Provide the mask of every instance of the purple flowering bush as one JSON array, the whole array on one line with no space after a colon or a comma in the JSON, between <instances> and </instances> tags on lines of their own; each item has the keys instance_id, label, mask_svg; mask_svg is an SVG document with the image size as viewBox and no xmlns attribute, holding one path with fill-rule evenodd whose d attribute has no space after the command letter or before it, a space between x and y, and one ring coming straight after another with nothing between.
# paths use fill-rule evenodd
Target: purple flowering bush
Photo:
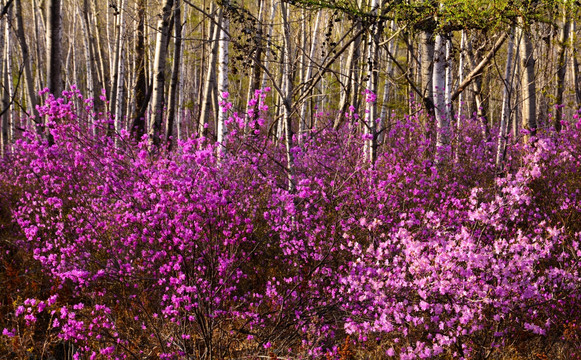
<instances>
[{"instance_id":1,"label":"purple flowering bush","mask_svg":"<svg viewBox=\"0 0 581 360\"><path fill-rule=\"evenodd\" d=\"M295 192L287 191L285 145L267 137L265 93L257 90L248 119L231 111L229 139L218 148L201 137L180 142L174 151L148 148L146 141L134 145L125 131L111 138L103 135L108 124L74 88L59 99L49 96L40 111L55 142L51 145L35 132L25 133L0 165L0 283L7 290L0 297L0 352L15 358L62 356L66 353L77 359L216 359L255 356L346 359L358 354L378 358L484 358L511 353L529 354L534 347L536 355L578 359L581 354L580 302L581 210L581 122L575 119L558 134L541 132L532 145L511 145L503 174L496 171L490 146L479 140L477 121L468 121L457 137L456 159L434 162L434 149L415 115L395 121L383 138L376 165L369 166L362 152L364 140L357 130L357 114L347 114L348 123L335 132L320 118L321 127L304 136L293 149Z\"/></svg>"}]
</instances>

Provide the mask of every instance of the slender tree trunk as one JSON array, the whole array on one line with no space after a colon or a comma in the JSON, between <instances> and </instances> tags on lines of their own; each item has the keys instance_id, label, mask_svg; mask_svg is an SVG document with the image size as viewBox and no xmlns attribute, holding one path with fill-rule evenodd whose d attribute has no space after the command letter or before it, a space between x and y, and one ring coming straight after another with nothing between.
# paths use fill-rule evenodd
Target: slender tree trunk
<instances>
[{"instance_id":1,"label":"slender tree trunk","mask_svg":"<svg viewBox=\"0 0 581 360\"><path fill-rule=\"evenodd\" d=\"M217 78L218 98L220 102L220 111L218 112L217 127L217 143L223 146L225 145L227 130L226 124L228 117L228 112L223 108L223 104L229 101L228 96L229 89L228 74L230 37L229 32L230 19L229 18L228 11L229 1L227 0L223 4L224 8L220 23L220 33L218 45L218 61Z\"/></svg>"},{"instance_id":2,"label":"slender tree trunk","mask_svg":"<svg viewBox=\"0 0 581 360\"><path fill-rule=\"evenodd\" d=\"M263 71L262 78L262 83L261 87L266 88L268 84L268 77L267 73L269 69L270 59L272 52L271 48L272 44L272 36L274 25L274 20L276 15L278 3L276 0L272 0L271 3L272 4L271 9L270 18L267 37L268 43L265 51L264 58L264 63L265 61L264 67L265 71Z\"/></svg>"},{"instance_id":3,"label":"slender tree trunk","mask_svg":"<svg viewBox=\"0 0 581 360\"><path fill-rule=\"evenodd\" d=\"M95 26L96 32L95 41L93 51L98 61L99 79L100 89L101 91L103 87L107 96L111 96L110 74L109 71L110 67L106 63L106 59L108 59L105 54L105 49L102 43L102 27L98 17L99 12L96 0L93 0L92 4L93 25ZM103 103L99 100L96 104L103 113L107 111ZM100 97L101 93L96 96Z\"/></svg>"},{"instance_id":4,"label":"slender tree trunk","mask_svg":"<svg viewBox=\"0 0 581 360\"><path fill-rule=\"evenodd\" d=\"M23 65L24 65L24 79L26 87L29 107L29 114L34 116L34 120L37 124L40 120L38 112L36 108L38 104L38 98L34 88L34 80L31 68L31 62L29 50L26 40L23 22L22 11L22 5L21 0L16 0L15 3L16 11L17 35L21 49Z\"/></svg>"},{"instance_id":5,"label":"slender tree trunk","mask_svg":"<svg viewBox=\"0 0 581 360\"><path fill-rule=\"evenodd\" d=\"M569 36L570 18L567 4L563 4L563 22L559 36L559 50L557 64L557 72L556 87L555 102L556 110L555 108L554 127L556 131L560 131L562 127L561 122L563 119L563 96L565 84L565 79L567 67L566 56L567 41Z\"/></svg>"},{"instance_id":6,"label":"slender tree trunk","mask_svg":"<svg viewBox=\"0 0 581 360\"><path fill-rule=\"evenodd\" d=\"M355 106L355 99L353 95L357 96L356 92L357 92L359 80L358 77L358 61L360 54L361 40L361 36L357 36L357 38L350 44L346 62L347 74L344 78L345 83L345 87L341 92L339 107L339 113L338 113L334 123L334 129L338 129L342 122L349 105ZM362 26L361 20L356 20L355 29L358 33ZM362 4L362 0L358 0L359 8ZM352 104L349 104L350 100Z\"/></svg>"},{"instance_id":7,"label":"slender tree trunk","mask_svg":"<svg viewBox=\"0 0 581 360\"><path fill-rule=\"evenodd\" d=\"M576 44L575 42L576 38L576 21L574 18L571 23L571 28L570 45L572 53L571 54L571 75L573 83L575 109L577 110L581 108L581 89L579 85L579 81L577 53Z\"/></svg>"},{"instance_id":8,"label":"slender tree trunk","mask_svg":"<svg viewBox=\"0 0 581 360\"><path fill-rule=\"evenodd\" d=\"M512 28L508 44L506 65L505 70L503 94L501 119L496 158L496 167L499 172L503 172L503 167L505 156L508 137L511 112L511 101L513 77L514 76L513 71L514 41L514 28Z\"/></svg>"},{"instance_id":9,"label":"slender tree trunk","mask_svg":"<svg viewBox=\"0 0 581 360\"><path fill-rule=\"evenodd\" d=\"M459 58L458 67L458 76L459 80L458 83L460 84L463 82L464 78L465 53L466 51L466 31L462 29L461 34L461 38ZM461 126L461 118L463 114L464 103L463 95L462 91L458 96L458 108L457 115L456 130L459 131Z\"/></svg>"},{"instance_id":10,"label":"slender tree trunk","mask_svg":"<svg viewBox=\"0 0 581 360\"><path fill-rule=\"evenodd\" d=\"M125 0L120 0L118 20L119 20L118 35L116 50L117 53L116 78L117 79L115 93L115 124L116 131L119 132L123 129L124 115L125 91L125 52L124 48L125 36L125 7L126 3Z\"/></svg>"},{"instance_id":11,"label":"slender tree trunk","mask_svg":"<svg viewBox=\"0 0 581 360\"><path fill-rule=\"evenodd\" d=\"M46 53L46 49L43 48L42 34L46 33L42 15L40 12L40 6L37 4L37 0L33 0L33 15L35 30L35 42L36 46L34 46L36 53L36 63L40 63L45 56L42 55ZM37 67L37 76L36 78L38 82L37 89L44 89L44 72L42 67Z\"/></svg>"},{"instance_id":12,"label":"slender tree trunk","mask_svg":"<svg viewBox=\"0 0 581 360\"><path fill-rule=\"evenodd\" d=\"M160 134L162 125L164 105L165 105L164 96L165 74L165 68L167 53L167 48L170 20L173 3L173 0L165 0L161 15L157 25L157 32L156 47L154 59L154 70L152 98L153 120L151 128L149 130L149 135L150 143L157 147L160 143Z\"/></svg>"},{"instance_id":13,"label":"slender tree trunk","mask_svg":"<svg viewBox=\"0 0 581 360\"><path fill-rule=\"evenodd\" d=\"M130 131L133 139L140 142L145 133L146 123L145 114L147 107L148 99L147 94L146 69L145 58L146 54L145 47L145 21L147 0L139 0L137 4L137 13L138 21L135 44L135 62L136 78L134 86L135 113L132 115L133 120Z\"/></svg>"},{"instance_id":14,"label":"slender tree trunk","mask_svg":"<svg viewBox=\"0 0 581 360\"><path fill-rule=\"evenodd\" d=\"M11 79L12 75L11 70L11 45L9 29L10 29L10 10L0 23L2 26L0 30L3 40L3 61L0 65L2 68L2 81L3 85L2 94L2 111L5 113L1 115L0 138L0 155L4 157L8 148L9 142L9 131L11 123L11 87L12 83Z\"/></svg>"},{"instance_id":15,"label":"slender tree trunk","mask_svg":"<svg viewBox=\"0 0 581 360\"><path fill-rule=\"evenodd\" d=\"M535 60L533 54L533 44L529 33L530 29L524 22L524 20L520 17L518 29L520 61L522 65L523 75L521 78L522 114L522 125L529 133L526 142L532 136L536 136L536 130L537 126L536 121L536 96L535 65Z\"/></svg>"},{"instance_id":16,"label":"slender tree trunk","mask_svg":"<svg viewBox=\"0 0 581 360\"><path fill-rule=\"evenodd\" d=\"M281 96L283 101L283 121L286 150L287 170L288 192L294 192L295 188L294 178L294 157L292 152L293 144L292 119L291 117L292 107L292 94L293 90L292 73L292 47L290 30L289 15L290 14L288 6L283 0L281 3L281 10L283 22L284 42L283 53L284 51L283 64L283 71L282 75L284 80L284 85Z\"/></svg>"},{"instance_id":17,"label":"slender tree trunk","mask_svg":"<svg viewBox=\"0 0 581 360\"><path fill-rule=\"evenodd\" d=\"M376 162L377 144L377 104L376 100L377 94L379 77L378 72L379 48L378 49L379 38L382 31L382 27L377 15L381 4L379 0L372 0L371 5L371 12L375 18L370 30L368 45L367 62L367 80L366 89L368 93L366 97L366 107L364 119L364 132L366 136L364 147L364 154L366 158L372 166Z\"/></svg>"},{"instance_id":18,"label":"slender tree trunk","mask_svg":"<svg viewBox=\"0 0 581 360\"><path fill-rule=\"evenodd\" d=\"M312 39L311 48L309 52L309 64L304 63L305 69L304 77L302 82L305 84L309 83L312 73L313 64L312 63L314 59L316 50L318 46L318 30L321 18L322 10L319 10L317 13ZM306 131L307 127L306 122L307 124L306 116L307 118L307 110L309 99L305 97L305 101L301 104L301 110L299 122L299 141L302 141L302 137Z\"/></svg>"},{"instance_id":19,"label":"slender tree trunk","mask_svg":"<svg viewBox=\"0 0 581 360\"><path fill-rule=\"evenodd\" d=\"M420 35L421 49L421 89L423 92L423 97L422 101L427 112L428 117L432 117L435 115L434 104L434 98L432 80L433 82L433 73L434 47L435 45L432 31L422 31ZM423 126L427 126L426 122Z\"/></svg>"},{"instance_id":20,"label":"slender tree trunk","mask_svg":"<svg viewBox=\"0 0 581 360\"><path fill-rule=\"evenodd\" d=\"M437 132L436 130L436 138L437 160L440 161L443 156L443 148L449 144L449 139L448 135L450 118L447 110L446 97L446 40L445 35L437 34L435 40L433 63L433 78L432 82L433 88L434 105Z\"/></svg>"},{"instance_id":21,"label":"slender tree trunk","mask_svg":"<svg viewBox=\"0 0 581 360\"><path fill-rule=\"evenodd\" d=\"M60 97L63 91L62 70L62 27L61 4L61 0L47 0L46 6L47 12L47 52L46 56L47 72L47 82L49 90L56 97Z\"/></svg>"},{"instance_id":22,"label":"slender tree trunk","mask_svg":"<svg viewBox=\"0 0 581 360\"><path fill-rule=\"evenodd\" d=\"M209 29L208 33L212 35L211 49L207 63L208 67L204 84L198 132L199 136L206 137L209 135L207 129L209 123L210 115L215 112L216 108L213 111L212 94L216 86L215 68L218 49L218 41L220 34L219 28L210 21ZM219 12L218 21L220 23L224 12L220 8ZM215 13L215 6L213 1L212 4L211 13Z\"/></svg>"},{"instance_id":23,"label":"slender tree trunk","mask_svg":"<svg viewBox=\"0 0 581 360\"><path fill-rule=\"evenodd\" d=\"M475 101L476 105L476 116L481 126L482 135L485 142L489 142L491 137L487 119L487 106L482 97L482 76L478 76L475 80L472 81L472 87ZM472 50L472 42L468 40L467 49L468 53L470 62L472 69L476 69L477 65L475 60L475 56Z\"/></svg>"},{"instance_id":24,"label":"slender tree trunk","mask_svg":"<svg viewBox=\"0 0 581 360\"><path fill-rule=\"evenodd\" d=\"M182 25L180 0L175 0L174 7L174 28L175 40L174 44L175 48L174 53L174 59L172 67L172 76L170 84L169 103L167 120L166 125L166 142L170 149L175 141L173 138L173 132L176 113L176 108L177 102L179 75L181 60L182 36Z\"/></svg>"},{"instance_id":25,"label":"slender tree trunk","mask_svg":"<svg viewBox=\"0 0 581 360\"><path fill-rule=\"evenodd\" d=\"M251 101L254 97L255 91L260 88L261 76L261 71L263 52L263 48L262 44L263 38L263 27L262 22L265 9L265 1L261 1L260 3L258 19L257 30L254 43L256 47L255 53L252 62L251 75L249 80L246 103L246 117L245 121L247 125L250 118L250 114L253 114L255 118L258 114L258 101L252 107ZM247 127L245 127L245 132L247 133L253 130Z\"/></svg>"},{"instance_id":26,"label":"slender tree trunk","mask_svg":"<svg viewBox=\"0 0 581 360\"><path fill-rule=\"evenodd\" d=\"M381 130L383 135L389 129L389 109L388 102L390 101L391 89L391 80L394 76L394 72L393 61L390 60L388 55L387 60L386 73L386 77L383 90L383 94L381 110L380 117L382 126ZM396 38L394 38L389 41L388 46L388 52L392 54L396 57L399 49L399 44ZM392 20L390 24L390 32L391 34L395 33L396 29L396 25L395 20ZM378 137L378 141L381 141L382 137Z\"/></svg>"}]
</instances>

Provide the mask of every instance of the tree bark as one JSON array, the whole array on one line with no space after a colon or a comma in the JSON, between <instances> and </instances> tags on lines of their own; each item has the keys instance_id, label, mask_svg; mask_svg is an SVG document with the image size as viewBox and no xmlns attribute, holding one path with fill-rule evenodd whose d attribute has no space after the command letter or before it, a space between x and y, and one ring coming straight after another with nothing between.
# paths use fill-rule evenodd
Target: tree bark
<instances>
[{"instance_id":1,"label":"tree bark","mask_svg":"<svg viewBox=\"0 0 581 360\"><path fill-rule=\"evenodd\" d=\"M446 101L446 42L445 36L441 34L437 34L435 40L433 63L433 78L432 83L433 87L432 91L434 99L434 108L436 123L436 138L437 160L441 160L443 148L449 144L449 125L450 119L449 110Z\"/></svg>"},{"instance_id":2,"label":"tree bark","mask_svg":"<svg viewBox=\"0 0 581 360\"><path fill-rule=\"evenodd\" d=\"M508 137L508 127L510 122L511 110L511 103L513 71L512 63L514 54L514 27L510 34L507 51L507 57L503 82L504 83L501 118L496 158L495 164L497 171L502 172L503 168Z\"/></svg>"},{"instance_id":3,"label":"tree bark","mask_svg":"<svg viewBox=\"0 0 581 360\"><path fill-rule=\"evenodd\" d=\"M529 34L530 29L528 25L524 23L523 19L519 17L518 26L519 48L520 61L522 65L523 74L521 78L522 114L522 125L528 132L526 139L527 142L531 137L536 135L536 95L535 66L535 60L533 54L533 44Z\"/></svg>"},{"instance_id":4,"label":"tree bark","mask_svg":"<svg viewBox=\"0 0 581 360\"><path fill-rule=\"evenodd\" d=\"M46 56L47 70L47 86L50 92L57 97L61 96L63 90L62 73L62 27L61 4L61 0L47 0L46 8L47 10L47 52Z\"/></svg>"},{"instance_id":5,"label":"tree bark","mask_svg":"<svg viewBox=\"0 0 581 360\"><path fill-rule=\"evenodd\" d=\"M157 27L157 32L156 47L154 59L154 71L153 84L152 101L153 119L149 134L150 143L155 146L159 146L160 142L160 135L162 124L165 101L164 95L165 75L165 69L167 53L167 47L171 12L173 4L173 0L165 0L163 7L162 12L159 16Z\"/></svg>"},{"instance_id":6,"label":"tree bark","mask_svg":"<svg viewBox=\"0 0 581 360\"><path fill-rule=\"evenodd\" d=\"M207 65L208 65L204 84L199 124L198 135L202 137L208 137L208 132L207 130L210 116L213 112L215 115L215 108L213 111L212 94L216 85L215 67L218 49L218 41L220 34L219 28L210 20L209 30L209 34L211 34L211 49ZM218 22L221 22L221 18L224 14L220 8L218 19ZM212 15L215 11L215 3L212 1L211 10Z\"/></svg>"},{"instance_id":7,"label":"tree bark","mask_svg":"<svg viewBox=\"0 0 581 360\"><path fill-rule=\"evenodd\" d=\"M36 107L38 104L38 98L34 88L34 80L31 68L31 62L29 50L26 40L23 22L22 11L22 4L21 0L16 0L15 3L16 11L17 35L21 50L24 69L24 78L27 92L29 107L29 114L34 117L34 122L38 124L41 120Z\"/></svg>"},{"instance_id":8,"label":"tree bark","mask_svg":"<svg viewBox=\"0 0 581 360\"><path fill-rule=\"evenodd\" d=\"M376 99L378 91L378 65L379 53L378 44L382 29L381 23L377 17L381 4L379 0L372 0L371 5L371 13L375 18L370 30L369 35L367 59L367 83L366 85L368 93L366 99L366 107L364 119L364 132L366 136L364 147L364 155L372 167L376 160L377 146L377 103Z\"/></svg>"},{"instance_id":9,"label":"tree bark","mask_svg":"<svg viewBox=\"0 0 581 360\"><path fill-rule=\"evenodd\" d=\"M227 133L227 128L226 124L228 117L228 113L223 107L225 103L229 101L228 96L229 89L228 74L230 37L229 32L230 19L229 18L228 11L229 1L227 0L223 3L223 12L220 23L218 49L218 61L217 78L218 98L220 102L220 109L218 113L217 125L216 129L217 133L217 143L224 147Z\"/></svg>"},{"instance_id":10,"label":"tree bark","mask_svg":"<svg viewBox=\"0 0 581 360\"><path fill-rule=\"evenodd\" d=\"M563 4L563 23L560 29L559 40L559 50L557 64L557 74L555 94L555 108L554 127L556 131L560 131L562 127L561 122L563 119L563 96L565 85L565 79L567 67L566 56L567 43L569 35L570 20L568 8L567 4Z\"/></svg>"},{"instance_id":11,"label":"tree bark","mask_svg":"<svg viewBox=\"0 0 581 360\"><path fill-rule=\"evenodd\" d=\"M312 74L313 62L318 44L318 30L321 18L322 10L318 10L316 18L313 33L311 47L308 58L309 64L304 63L305 69L304 77L302 81L304 84L308 83L311 79ZM299 121L299 141L301 141L302 137L306 131L307 127L306 122L308 102L310 100L305 99L301 106L301 111Z\"/></svg>"},{"instance_id":12,"label":"tree bark","mask_svg":"<svg viewBox=\"0 0 581 360\"><path fill-rule=\"evenodd\" d=\"M134 86L135 113L132 115L133 120L130 131L133 139L138 142L142 140L142 138L146 131L145 114L148 105L146 74L146 67L145 60L146 56L145 45L145 21L147 0L139 0L137 4L137 13L138 21L135 44L135 64L136 78Z\"/></svg>"},{"instance_id":13,"label":"tree bark","mask_svg":"<svg viewBox=\"0 0 581 360\"><path fill-rule=\"evenodd\" d=\"M281 0L281 10L283 22L284 42L283 52L284 52L282 77L285 81L283 82L284 86L282 90L283 114L283 121L286 150L287 169L287 188L289 192L294 192L296 187L294 181L294 156L292 152L293 144L292 119L291 117L292 107L292 94L293 90L292 71L292 47L289 20L289 9L287 4Z\"/></svg>"},{"instance_id":14,"label":"tree bark","mask_svg":"<svg viewBox=\"0 0 581 360\"><path fill-rule=\"evenodd\" d=\"M167 120L166 125L166 142L169 148L170 150L175 142L173 138L173 132L176 112L177 98L178 93L177 91L179 79L179 75L181 60L182 36L182 25L180 0L175 0L174 7L174 33L175 37L174 48L174 59L172 67L172 77L170 83L169 103Z\"/></svg>"}]
</instances>

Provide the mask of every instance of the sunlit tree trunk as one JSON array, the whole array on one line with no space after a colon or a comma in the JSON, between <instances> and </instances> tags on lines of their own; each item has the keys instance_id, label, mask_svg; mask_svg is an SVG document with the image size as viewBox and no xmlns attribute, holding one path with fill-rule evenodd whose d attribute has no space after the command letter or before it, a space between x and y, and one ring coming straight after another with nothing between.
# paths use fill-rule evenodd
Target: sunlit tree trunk
<instances>
[{"instance_id":1,"label":"sunlit tree trunk","mask_svg":"<svg viewBox=\"0 0 581 360\"><path fill-rule=\"evenodd\" d=\"M520 63L521 61L523 75L521 77L522 125L529 133L528 140L529 136L535 136L537 127L536 120L536 84L534 70L535 72L535 60L533 54L533 44L529 34L530 28L525 24L523 19L519 17L518 31Z\"/></svg>"},{"instance_id":2,"label":"sunlit tree trunk","mask_svg":"<svg viewBox=\"0 0 581 360\"><path fill-rule=\"evenodd\" d=\"M450 118L447 104L446 103L446 45L446 40L445 35L437 34L435 40L433 63L433 81L432 79L435 116L437 132L436 133L436 145L438 158L442 157L442 149L449 144L449 139L448 135Z\"/></svg>"},{"instance_id":3,"label":"sunlit tree trunk","mask_svg":"<svg viewBox=\"0 0 581 360\"><path fill-rule=\"evenodd\" d=\"M11 123L11 94L12 83L11 79L12 75L11 70L11 61L12 53L11 48L10 23L10 10L0 23L2 26L0 30L2 34L3 44L3 49L2 53L3 61L0 65L2 68L2 77L1 79L3 84L2 95L2 109L3 113L0 120L1 124L0 129L0 155L3 157L6 153L9 143L9 134Z\"/></svg>"},{"instance_id":4,"label":"sunlit tree trunk","mask_svg":"<svg viewBox=\"0 0 581 360\"><path fill-rule=\"evenodd\" d=\"M165 0L160 18L157 24L157 28L156 48L154 58L154 67L152 101L152 108L153 112L151 125L149 131L149 142L157 147L160 143L160 135L163 117L165 101L164 95L165 75L165 69L167 54L167 46L169 34L169 29L171 13L173 4L173 0Z\"/></svg>"},{"instance_id":5,"label":"sunlit tree trunk","mask_svg":"<svg viewBox=\"0 0 581 360\"><path fill-rule=\"evenodd\" d=\"M576 20L573 19L571 23L571 31L570 42L571 54L570 58L571 70L571 74L573 85L575 110L578 110L581 106L581 89L579 86L579 82L578 65L576 43L575 45L576 35Z\"/></svg>"},{"instance_id":6,"label":"sunlit tree trunk","mask_svg":"<svg viewBox=\"0 0 581 360\"><path fill-rule=\"evenodd\" d=\"M421 53L421 90L423 93L422 101L428 116L434 116L434 102L433 87L432 83L433 79L433 71L434 47L435 45L432 32L425 30L420 33Z\"/></svg>"},{"instance_id":7,"label":"sunlit tree trunk","mask_svg":"<svg viewBox=\"0 0 581 360\"><path fill-rule=\"evenodd\" d=\"M391 80L394 76L394 68L393 63L388 56L387 60L386 73L386 77L383 89L383 94L381 110L380 116L382 129L379 130L384 134L386 128L389 128L388 122L390 117L388 104L390 100L391 96ZM392 38L388 44L388 52L392 54L396 58L399 48L399 44L396 38ZM395 33L396 29L396 23L393 19L390 24L390 36ZM381 135L377 140L381 140Z\"/></svg>"},{"instance_id":8,"label":"sunlit tree trunk","mask_svg":"<svg viewBox=\"0 0 581 360\"><path fill-rule=\"evenodd\" d=\"M499 132L496 159L496 167L499 172L503 172L503 165L505 157L509 127L511 112L511 98L513 81L512 80L514 76L513 71L514 43L514 28L512 28L507 50L507 57L504 76L503 80L504 84L500 128Z\"/></svg>"},{"instance_id":9,"label":"sunlit tree trunk","mask_svg":"<svg viewBox=\"0 0 581 360\"><path fill-rule=\"evenodd\" d=\"M230 20L227 13L228 11L229 1L225 1L223 4L224 8L220 23L218 49L218 62L217 77L218 99L222 104L229 101L228 97L229 87L228 77L229 71L228 67L229 63L229 51L230 39L229 30ZM219 109L217 123L217 142L222 145L225 145L227 130L226 124L229 114L221 108Z\"/></svg>"},{"instance_id":10,"label":"sunlit tree trunk","mask_svg":"<svg viewBox=\"0 0 581 360\"><path fill-rule=\"evenodd\" d=\"M47 52L46 56L47 72L47 86L51 93L58 97L61 95L63 89L62 74L62 27L61 4L61 0L47 0L46 6L47 12Z\"/></svg>"},{"instance_id":11,"label":"sunlit tree trunk","mask_svg":"<svg viewBox=\"0 0 581 360\"><path fill-rule=\"evenodd\" d=\"M124 48L125 36L125 0L120 0L118 9L119 13L117 17L119 23L118 27L116 51L116 89L114 89L115 97L114 96L115 114L115 128L118 133L123 127L124 115L125 89L125 52Z\"/></svg>"},{"instance_id":12,"label":"sunlit tree trunk","mask_svg":"<svg viewBox=\"0 0 581 360\"><path fill-rule=\"evenodd\" d=\"M313 66L313 62L318 45L318 31L321 18L322 10L318 10L316 18L313 33L312 39L311 48L309 52L308 63L304 62L305 70L303 80L303 84L308 84L311 78ZM309 99L308 100L308 96L302 103L299 121L299 141L301 141L302 137L306 131L307 127L307 111ZM306 48L303 50L306 51Z\"/></svg>"},{"instance_id":13,"label":"sunlit tree trunk","mask_svg":"<svg viewBox=\"0 0 581 360\"><path fill-rule=\"evenodd\" d=\"M557 74L555 94L555 105L556 105L554 121L554 127L556 131L561 131L561 122L563 119L563 95L565 87L565 79L567 67L566 56L567 43L569 35L570 19L569 13L570 9L566 2L563 6L563 21L559 35L559 50L557 62Z\"/></svg>"},{"instance_id":14,"label":"sunlit tree trunk","mask_svg":"<svg viewBox=\"0 0 581 360\"><path fill-rule=\"evenodd\" d=\"M15 12L17 27L16 31L21 50L23 66L24 66L24 80L26 87L28 99L28 113L34 116L36 122L40 121L36 107L38 103L38 98L34 88L34 80L31 68L31 59L28 46L25 35L23 18L22 15L22 0L15 0Z\"/></svg>"},{"instance_id":15,"label":"sunlit tree trunk","mask_svg":"<svg viewBox=\"0 0 581 360\"><path fill-rule=\"evenodd\" d=\"M284 51L283 62L283 70L282 74L284 81L281 95L283 104L282 110L283 112L283 121L286 150L287 169L288 191L293 193L295 189L294 177L294 157L292 152L293 144L292 119L291 120L293 83L292 82L292 47L290 31L289 14L290 14L288 6L283 0L281 3L281 10L283 21L284 42L283 53Z\"/></svg>"},{"instance_id":16,"label":"sunlit tree trunk","mask_svg":"<svg viewBox=\"0 0 581 360\"><path fill-rule=\"evenodd\" d=\"M378 68L379 50L378 46L379 38L382 30L380 21L377 17L380 6L380 0L372 0L371 5L371 12L376 19L371 26L368 42L367 65L367 79L366 90L369 92L366 98L364 131L366 138L364 146L364 151L366 159L373 165L376 159L377 145L377 101L376 101L379 77L378 74Z\"/></svg>"},{"instance_id":17,"label":"sunlit tree trunk","mask_svg":"<svg viewBox=\"0 0 581 360\"><path fill-rule=\"evenodd\" d=\"M347 111L349 105L355 106L355 99L359 81L358 61L360 54L361 40L361 36L359 36L350 44L346 62L346 75L344 78L345 85L341 92L340 100L338 110L339 108L339 113L338 113L334 123L334 128L337 129L342 122L344 115ZM361 20L356 20L355 27L355 31L359 31L362 26ZM362 6L362 0L358 0L359 8Z\"/></svg>"},{"instance_id":18,"label":"sunlit tree trunk","mask_svg":"<svg viewBox=\"0 0 581 360\"><path fill-rule=\"evenodd\" d=\"M211 39L213 40L210 45L211 49L207 64L207 69L202 96L201 110L198 130L199 136L207 137L207 128L209 123L210 115L214 113L215 115L215 110L212 105L212 93L216 85L216 77L215 75L216 61L218 49L218 41L220 34L219 27L214 24L211 20L208 33L211 34ZM221 8L219 11L218 21L220 23L223 12ZM215 13L215 6L212 1L211 13Z\"/></svg>"},{"instance_id":19,"label":"sunlit tree trunk","mask_svg":"<svg viewBox=\"0 0 581 360\"><path fill-rule=\"evenodd\" d=\"M257 104L251 107L250 103L254 96L255 90L259 89L261 85L261 71L263 52L262 40L263 34L263 14L265 10L265 1L260 1L259 13L258 16L257 29L254 40L255 52L253 56L251 72L249 79L246 101L246 125L250 119L248 115L252 112L257 116L258 109ZM253 129L246 128L245 131L248 132Z\"/></svg>"}]
</instances>

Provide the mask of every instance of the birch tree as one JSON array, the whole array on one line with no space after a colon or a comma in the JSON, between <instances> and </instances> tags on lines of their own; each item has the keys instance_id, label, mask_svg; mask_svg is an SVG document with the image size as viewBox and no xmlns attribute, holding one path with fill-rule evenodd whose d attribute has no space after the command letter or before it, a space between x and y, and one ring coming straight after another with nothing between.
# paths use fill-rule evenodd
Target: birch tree
<instances>
[{"instance_id":1,"label":"birch tree","mask_svg":"<svg viewBox=\"0 0 581 360\"><path fill-rule=\"evenodd\" d=\"M47 86L51 93L58 97L61 95L63 89L62 72L62 25L61 4L61 0L47 0L46 6L47 12L47 38L46 36L47 44L46 62L47 66Z\"/></svg>"},{"instance_id":2,"label":"birch tree","mask_svg":"<svg viewBox=\"0 0 581 360\"><path fill-rule=\"evenodd\" d=\"M220 34L220 30L218 26L215 25L213 21L210 21L208 34L211 34L211 38L209 58L208 58L206 75L202 92L201 107L198 132L199 136L207 137L207 128L209 123L209 119L212 112L212 95L216 85L216 61L218 50L218 42ZM218 21L220 24L223 14L222 9L219 9ZM215 5L212 1L210 14L215 14Z\"/></svg>"},{"instance_id":3,"label":"birch tree","mask_svg":"<svg viewBox=\"0 0 581 360\"><path fill-rule=\"evenodd\" d=\"M562 127L561 122L563 119L563 95L565 87L565 77L567 68L566 55L567 43L569 35L570 19L569 11L570 12L568 1L563 4L562 13L562 23L560 28L558 42L559 48L558 52L555 97L555 107L556 105L554 121L554 127L556 131L560 131Z\"/></svg>"},{"instance_id":4,"label":"birch tree","mask_svg":"<svg viewBox=\"0 0 581 360\"><path fill-rule=\"evenodd\" d=\"M34 80L31 67L31 59L28 45L26 40L22 10L22 0L15 0L16 32L21 51L24 70L24 80L27 93L29 114L34 116L35 123L36 122L40 121L36 107L38 103L38 98L34 88Z\"/></svg>"},{"instance_id":5,"label":"birch tree","mask_svg":"<svg viewBox=\"0 0 581 360\"><path fill-rule=\"evenodd\" d=\"M175 141L173 139L173 133L176 111L178 92L177 94L179 79L179 74L181 61L182 39L182 28L181 9L180 0L175 0L173 16L174 18L174 33L175 37L174 42L174 52L172 68L172 75L170 83L169 101L168 114L166 124L166 142L170 149Z\"/></svg>"},{"instance_id":6,"label":"birch tree","mask_svg":"<svg viewBox=\"0 0 581 360\"><path fill-rule=\"evenodd\" d=\"M158 21L156 29L157 30L156 45L154 59L154 67L152 101L153 119L149 131L149 135L150 143L157 147L160 143L160 135L163 118L163 113L165 102L164 94L165 76L165 69L167 54L167 46L169 35L169 30L170 20L173 4L173 0L165 0Z\"/></svg>"},{"instance_id":7,"label":"birch tree","mask_svg":"<svg viewBox=\"0 0 581 360\"><path fill-rule=\"evenodd\" d=\"M369 33L367 60L367 91L364 129L366 137L364 148L365 156L372 166L376 161L377 144L377 105L376 101L378 85L378 61L379 57L378 48L379 37L382 31L381 24L377 16L381 4L380 0L372 0L371 5L371 13L375 18Z\"/></svg>"},{"instance_id":8,"label":"birch tree","mask_svg":"<svg viewBox=\"0 0 581 360\"><path fill-rule=\"evenodd\" d=\"M220 22L218 49L218 63L217 78L218 98L222 105L228 101L229 87L228 77L229 71L228 67L229 63L229 52L230 38L229 29L230 21L228 13L229 0L223 2L223 13ZM217 136L217 143L224 146L227 133L226 123L228 118L228 113L222 107L218 113L217 126L216 125Z\"/></svg>"},{"instance_id":9,"label":"birch tree","mask_svg":"<svg viewBox=\"0 0 581 360\"><path fill-rule=\"evenodd\" d=\"M517 30L519 41L519 53L522 70L521 82L522 120L523 127L528 131L530 136L535 136L537 127L536 116L536 92L535 69L535 60L533 54L533 44L530 35L530 27L521 16L518 20Z\"/></svg>"},{"instance_id":10,"label":"birch tree","mask_svg":"<svg viewBox=\"0 0 581 360\"><path fill-rule=\"evenodd\" d=\"M511 33L509 39L507 51L507 56L503 81L504 85L502 103L500 127L495 165L499 172L503 172L503 165L507 143L509 126L511 111L511 98L513 82L513 63L512 63L514 55L514 28L511 28Z\"/></svg>"},{"instance_id":11,"label":"birch tree","mask_svg":"<svg viewBox=\"0 0 581 360\"><path fill-rule=\"evenodd\" d=\"M133 90L134 94L135 108L135 112L132 117L132 123L130 131L135 141L140 141L145 133L146 129L145 118L145 114L149 99L148 94L148 88L146 76L146 66L145 62L146 58L145 39L145 21L147 0L137 0L137 14L138 20L134 50L135 54L135 81Z\"/></svg>"}]
</instances>

